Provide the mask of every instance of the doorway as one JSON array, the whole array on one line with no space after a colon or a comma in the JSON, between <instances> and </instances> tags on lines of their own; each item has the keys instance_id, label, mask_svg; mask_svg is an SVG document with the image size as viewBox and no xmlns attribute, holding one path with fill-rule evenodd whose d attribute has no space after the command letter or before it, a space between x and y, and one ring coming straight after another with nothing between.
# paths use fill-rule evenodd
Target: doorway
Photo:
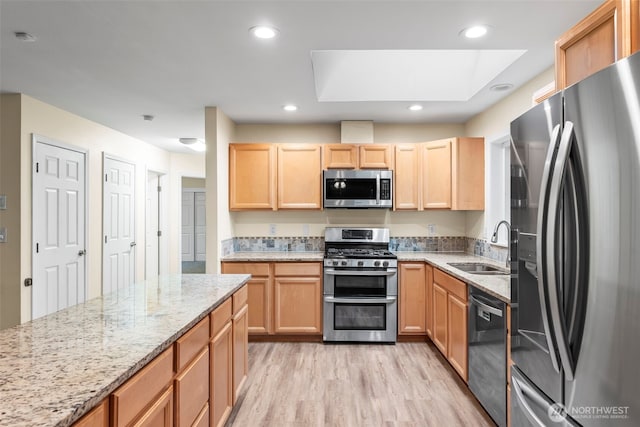
<instances>
[{"instance_id":1,"label":"doorway","mask_svg":"<svg viewBox=\"0 0 640 427\"><path fill-rule=\"evenodd\" d=\"M135 249L136 245L135 236L135 165L127 161L104 154L103 161L103 232L104 236L103 263L103 294L115 292L128 286L134 282L135 274Z\"/></svg>"},{"instance_id":2,"label":"doorway","mask_svg":"<svg viewBox=\"0 0 640 427\"><path fill-rule=\"evenodd\" d=\"M206 206L205 180L198 178L192 178L182 177L182 218L181 249L182 273L187 274L204 274L206 270Z\"/></svg>"},{"instance_id":3,"label":"doorway","mask_svg":"<svg viewBox=\"0 0 640 427\"><path fill-rule=\"evenodd\" d=\"M32 296L32 320L37 318L85 301L86 297L86 161L87 155L86 151L57 142L38 135L33 135L32 204L32 229L33 233L32 256L33 291Z\"/></svg>"}]
</instances>

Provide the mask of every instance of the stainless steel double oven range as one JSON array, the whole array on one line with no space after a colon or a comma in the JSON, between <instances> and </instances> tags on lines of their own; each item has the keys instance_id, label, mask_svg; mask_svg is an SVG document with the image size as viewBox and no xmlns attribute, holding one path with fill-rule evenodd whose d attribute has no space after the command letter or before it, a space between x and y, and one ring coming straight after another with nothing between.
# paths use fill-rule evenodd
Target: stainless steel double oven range
<instances>
[{"instance_id":1,"label":"stainless steel double oven range","mask_svg":"<svg viewBox=\"0 0 640 427\"><path fill-rule=\"evenodd\" d=\"M331 228L325 229L325 244L323 294L323 341L359 342L395 342L397 334L397 299L398 295L397 270L397 257L389 251L389 230L384 228Z\"/></svg>"}]
</instances>

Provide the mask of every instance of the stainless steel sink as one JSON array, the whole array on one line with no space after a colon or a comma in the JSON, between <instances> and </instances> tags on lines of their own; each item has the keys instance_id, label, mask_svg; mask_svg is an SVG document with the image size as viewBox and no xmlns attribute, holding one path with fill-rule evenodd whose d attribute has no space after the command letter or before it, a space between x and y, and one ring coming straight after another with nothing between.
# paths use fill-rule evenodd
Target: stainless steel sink
<instances>
[{"instance_id":1,"label":"stainless steel sink","mask_svg":"<svg viewBox=\"0 0 640 427\"><path fill-rule=\"evenodd\" d=\"M461 270L468 273L472 274L485 275L508 275L510 272L505 269L500 268L489 264L473 262L468 262L466 263L448 263L448 265Z\"/></svg>"}]
</instances>

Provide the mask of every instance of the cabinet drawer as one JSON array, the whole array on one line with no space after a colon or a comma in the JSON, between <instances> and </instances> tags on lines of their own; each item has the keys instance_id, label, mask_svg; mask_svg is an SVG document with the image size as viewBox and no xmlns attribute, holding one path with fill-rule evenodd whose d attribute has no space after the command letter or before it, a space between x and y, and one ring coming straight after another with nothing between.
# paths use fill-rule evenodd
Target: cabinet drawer
<instances>
[{"instance_id":1,"label":"cabinet drawer","mask_svg":"<svg viewBox=\"0 0 640 427\"><path fill-rule=\"evenodd\" d=\"M434 271L434 282L436 283L465 302L467 301L467 291L465 283L447 274L436 268Z\"/></svg>"},{"instance_id":2,"label":"cabinet drawer","mask_svg":"<svg viewBox=\"0 0 640 427\"><path fill-rule=\"evenodd\" d=\"M209 350L207 346L189 366L181 373L177 377L175 382L176 398L176 419L178 427L187 426L191 426L197 419L209 399Z\"/></svg>"},{"instance_id":3,"label":"cabinet drawer","mask_svg":"<svg viewBox=\"0 0 640 427\"><path fill-rule=\"evenodd\" d=\"M235 292L232 297L233 305L233 314L237 314L247 303L248 297L248 287L249 286L245 285Z\"/></svg>"},{"instance_id":4,"label":"cabinet drawer","mask_svg":"<svg viewBox=\"0 0 640 427\"><path fill-rule=\"evenodd\" d=\"M177 340L176 345L176 371L179 372L191 361L200 350L208 344L210 336L210 321L208 316L207 316L190 330Z\"/></svg>"},{"instance_id":5,"label":"cabinet drawer","mask_svg":"<svg viewBox=\"0 0 640 427\"><path fill-rule=\"evenodd\" d=\"M173 360L174 352L173 347L170 347L151 362L112 394L112 402L113 426L122 426L129 425L154 399L166 387L170 384L173 376Z\"/></svg>"},{"instance_id":6,"label":"cabinet drawer","mask_svg":"<svg viewBox=\"0 0 640 427\"><path fill-rule=\"evenodd\" d=\"M223 262L222 265L222 272L225 274L250 274L253 276L269 276L269 263L245 263Z\"/></svg>"},{"instance_id":7,"label":"cabinet drawer","mask_svg":"<svg viewBox=\"0 0 640 427\"><path fill-rule=\"evenodd\" d=\"M105 399L97 406L84 416L72 426L76 427L109 427L109 410L108 399Z\"/></svg>"},{"instance_id":8,"label":"cabinet drawer","mask_svg":"<svg viewBox=\"0 0 640 427\"><path fill-rule=\"evenodd\" d=\"M211 317L211 337L215 337L220 330L224 327L227 322L229 322L233 314L232 309L232 298L229 298L226 300L212 312Z\"/></svg>"},{"instance_id":9,"label":"cabinet drawer","mask_svg":"<svg viewBox=\"0 0 640 427\"><path fill-rule=\"evenodd\" d=\"M307 263L276 263L274 266L275 272L275 276L320 276L322 268L321 263L311 262Z\"/></svg>"}]
</instances>

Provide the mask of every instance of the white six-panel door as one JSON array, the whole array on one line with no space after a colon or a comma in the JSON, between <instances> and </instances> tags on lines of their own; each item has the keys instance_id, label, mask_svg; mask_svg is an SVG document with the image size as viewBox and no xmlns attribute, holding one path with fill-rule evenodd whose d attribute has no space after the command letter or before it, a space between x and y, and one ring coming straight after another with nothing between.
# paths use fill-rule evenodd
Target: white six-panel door
<instances>
[{"instance_id":1,"label":"white six-panel door","mask_svg":"<svg viewBox=\"0 0 640 427\"><path fill-rule=\"evenodd\" d=\"M206 206L205 191L199 191L194 193L194 218L195 252L195 261L206 261Z\"/></svg>"},{"instance_id":2,"label":"white six-panel door","mask_svg":"<svg viewBox=\"0 0 640 427\"><path fill-rule=\"evenodd\" d=\"M86 221L85 217L86 207L86 153L82 151L60 146L59 144L42 137L33 135L34 160L32 204L33 243L32 272L33 277L32 312L33 319L82 302L86 300L86 255L85 247Z\"/></svg>"},{"instance_id":3,"label":"white six-panel door","mask_svg":"<svg viewBox=\"0 0 640 427\"><path fill-rule=\"evenodd\" d=\"M195 261L194 224L194 193L190 191L183 191L182 196L182 208L181 212L182 219L181 242L181 247L182 261Z\"/></svg>"},{"instance_id":4,"label":"white six-panel door","mask_svg":"<svg viewBox=\"0 0 640 427\"><path fill-rule=\"evenodd\" d=\"M116 291L133 283L135 275L135 218L134 214L135 200L135 164L113 158L105 155L103 161L103 242L104 246L103 255L103 294Z\"/></svg>"}]
</instances>

